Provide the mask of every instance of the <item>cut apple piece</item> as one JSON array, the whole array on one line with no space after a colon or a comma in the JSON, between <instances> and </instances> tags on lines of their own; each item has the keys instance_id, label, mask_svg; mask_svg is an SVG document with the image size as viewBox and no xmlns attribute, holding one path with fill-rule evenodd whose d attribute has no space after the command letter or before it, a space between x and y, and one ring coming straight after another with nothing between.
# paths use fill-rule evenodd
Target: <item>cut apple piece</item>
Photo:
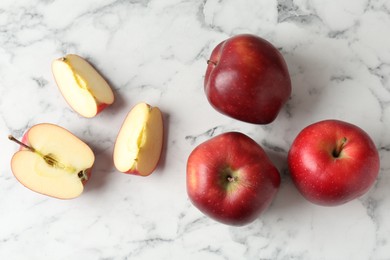
<instances>
[{"instance_id":1,"label":"cut apple piece","mask_svg":"<svg viewBox=\"0 0 390 260\"><path fill-rule=\"evenodd\" d=\"M150 106L149 104L143 103L139 103L128 114L117 137L114 149L114 163L116 168L121 172L145 176L149 175L154 171L158 164L161 154L163 143L163 123L162 114L159 108Z\"/></svg>"},{"instance_id":2,"label":"cut apple piece","mask_svg":"<svg viewBox=\"0 0 390 260\"><path fill-rule=\"evenodd\" d=\"M103 77L95 70L93 66L84 59L77 55L73 54L69 54L64 57L54 60L52 64L52 69L55 80L62 94L69 105L78 113L82 116L89 118L93 117L103 110L106 107L114 102L114 95L112 89Z\"/></svg>"},{"instance_id":3,"label":"cut apple piece","mask_svg":"<svg viewBox=\"0 0 390 260\"><path fill-rule=\"evenodd\" d=\"M21 145L21 149L12 156L11 165L12 171L18 181L28 188L36 192L53 197L64 199L69 199L77 197L83 192L84 185L90 176L95 157L93 152L88 145L65 129L56 125L44 123L33 126L26 132L21 142L10 136L8 138Z\"/></svg>"}]
</instances>

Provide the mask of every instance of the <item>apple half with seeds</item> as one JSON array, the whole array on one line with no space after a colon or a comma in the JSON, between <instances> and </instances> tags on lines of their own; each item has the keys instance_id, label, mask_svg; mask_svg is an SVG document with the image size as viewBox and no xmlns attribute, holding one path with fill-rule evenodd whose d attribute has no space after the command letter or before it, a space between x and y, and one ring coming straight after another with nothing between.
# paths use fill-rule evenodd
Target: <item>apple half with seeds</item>
<instances>
[{"instance_id":1,"label":"apple half with seeds","mask_svg":"<svg viewBox=\"0 0 390 260\"><path fill-rule=\"evenodd\" d=\"M161 110L157 107L153 107L146 103L142 102L134 106L128 114L120 130L115 143L113 159L114 159L114 165L120 172L144 176L148 176L154 171L158 164L161 155L163 144L163 120Z\"/></svg>"},{"instance_id":2,"label":"apple half with seeds","mask_svg":"<svg viewBox=\"0 0 390 260\"><path fill-rule=\"evenodd\" d=\"M73 54L69 54L61 58L54 60L52 64L52 71L56 82L62 94L69 105L80 115L89 118L93 117L114 102L114 95L112 89L104 78L96 70L93 66L80 56Z\"/></svg>"},{"instance_id":3,"label":"apple half with seeds","mask_svg":"<svg viewBox=\"0 0 390 260\"><path fill-rule=\"evenodd\" d=\"M9 139L20 145L20 150L15 153L11 160L11 168L14 175L18 181L26 187L36 192L49 196L61 199L70 199L78 197L83 191L84 185L88 180L91 174L91 170L94 163L95 157L93 152L88 145L67 130L59 126L52 124L45 123L35 125L28 130L20 141L10 135Z\"/></svg>"}]
</instances>

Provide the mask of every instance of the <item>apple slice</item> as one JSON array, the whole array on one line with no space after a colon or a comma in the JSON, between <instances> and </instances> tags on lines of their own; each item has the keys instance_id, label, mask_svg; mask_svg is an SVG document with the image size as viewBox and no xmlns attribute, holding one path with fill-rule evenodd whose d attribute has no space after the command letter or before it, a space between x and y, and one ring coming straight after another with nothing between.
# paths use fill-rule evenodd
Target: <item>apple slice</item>
<instances>
[{"instance_id":1,"label":"apple slice","mask_svg":"<svg viewBox=\"0 0 390 260\"><path fill-rule=\"evenodd\" d=\"M53 197L64 199L69 199L77 197L83 192L83 188L91 173L91 169L95 159L94 154L90 147L64 128L51 124L46 123L33 126L25 133L21 142L9 135L9 139L21 145L20 150L13 155L11 162L12 171L18 181L28 188L36 192Z\"/></svg>"},{"instance_id":2,"label":"apple slice","mask_svg":"<svg viewBox=\"0 0 390 260\"><path fill-rule=\"evenodd\" d=\"M139 103L128 114L117 137L114 149L114 164L117 169L122 172L144 176L150 175L157 166L160 158L163 144L163 123L162 114L159 108L150 106L149 104L143 103Z\"/></svg>"},{"instance_id":3,"label":"apple slice","mask_svg":"<svg viewBox=\"0 0 390 260\"><path fill-rule=\"evenodd\" d=\"M114 102L114 95L111 88L103 77L95 70L93 66L84 59L77 55L73 54L69 54L64 57L54 60L52 66L53 75L60 90L65 99L74 110L82 116L89 118L93 117L96 115L109 105Z\"/></svg>"}]
</instances>

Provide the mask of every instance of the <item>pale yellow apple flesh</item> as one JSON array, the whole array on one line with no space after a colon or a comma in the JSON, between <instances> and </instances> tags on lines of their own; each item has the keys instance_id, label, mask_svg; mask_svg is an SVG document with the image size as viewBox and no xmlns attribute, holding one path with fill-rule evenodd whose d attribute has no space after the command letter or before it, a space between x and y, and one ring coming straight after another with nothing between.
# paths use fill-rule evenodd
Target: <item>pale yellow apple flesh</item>
<instances>
[{"instance_id":1,"label":"pale yellow apple flesh","mask_svg":"<svg viewBox=\"0 0 390 260\"><path fill-rule=\"evenodd\" d=\"M57 84L62 94L69 105L77 112L81 115L89 118L94 116L98 113L105 107L113 103L114 101L114 95L111 88L103 77L97 72L93 66L80 56L73 54L69 54L64 57L54 60L52 64L52 71Z\"/></svg>"},{"instance_id":2,"label":"pale yellow apple flesh","mask_svg":"<svg viewBox=\"0 0 390 260\"><path fill-rule=\"evenodd\" d=\"M114 149L114 164L117 169L122 172L127 173L137 174L142 176L146 176L152 173L157 166L160 158L163 144L163 123L162 114L159 108L151 106L145 103L139 103L128 114L117 137Z\"/></svg>"},{"instance_id":3,"label":"pale yellow apple flesh","mask_svg":"<svg viewBox=\"0 0 390 260\"><path fill-rule=\"evenodd\" d=\"M28 149L24 148L13 155L11 162L11 167L14 174L18 181L28 188L36 192L61 199L69 199L77 197L83 192L83 182L87 176L85 176L87 170L91 168L94 162L95 157L91 149L85 143L68 131L61 127L51 124L39 124L30 128L26 134L27 145L32 148Z\"/></svg>"}]
</instances>

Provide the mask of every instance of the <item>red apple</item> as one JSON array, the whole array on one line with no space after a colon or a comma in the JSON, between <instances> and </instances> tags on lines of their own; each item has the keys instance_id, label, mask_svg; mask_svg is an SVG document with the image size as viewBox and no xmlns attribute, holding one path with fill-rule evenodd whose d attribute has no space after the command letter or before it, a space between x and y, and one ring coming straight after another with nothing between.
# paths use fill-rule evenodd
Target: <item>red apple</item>
<instances>
[{"instance_id":1,"label":"red apple","mask_svg":"<svg viewBox=\"0 0 390 260\"><path fill-rule=\"evenodd\" d=\"M230 225L241 226L249 223L255 220L271 203L280 185L280 179L279 172L269 159L263 149L253 140L244 134L236 132L229 132L217 136L201 144L194 149L188 158L187 167L187 190L190 200L201 212L215 220Z\"/></svg>"},{"instance_id":2,"label":"red apple","mask_svg":"<svg viewBox=\"0 0 390 260\"><path fill-rule=\"evenodd\" d=\"M290 173L293 181L302 195L308 200L319 205L330 206L340 205L359 197L367 192L376 180L379 170L379 156L375 145L367 133L360 128L352 124L346 122L335 120L325 120L308 126L301 131L294 141L288 154L288 164Z\"/></svg>"},{"instance_id":3,"label":"red apple","mask_svg":"<svg viewBox=\"0 0 390 260\"><path fill-rule=\"evenodd\" d=\"M280 52L271 43L257 36L245 34L232 37L218 44L214 49L208 62L204 85L207 98L211 105L218 111L226 115L239 120L251 123L260 124L267 124L273 121L277 116L282 107L290 97L291 93L291 82L287 66Z\"/></svg>"}]
</instances>

